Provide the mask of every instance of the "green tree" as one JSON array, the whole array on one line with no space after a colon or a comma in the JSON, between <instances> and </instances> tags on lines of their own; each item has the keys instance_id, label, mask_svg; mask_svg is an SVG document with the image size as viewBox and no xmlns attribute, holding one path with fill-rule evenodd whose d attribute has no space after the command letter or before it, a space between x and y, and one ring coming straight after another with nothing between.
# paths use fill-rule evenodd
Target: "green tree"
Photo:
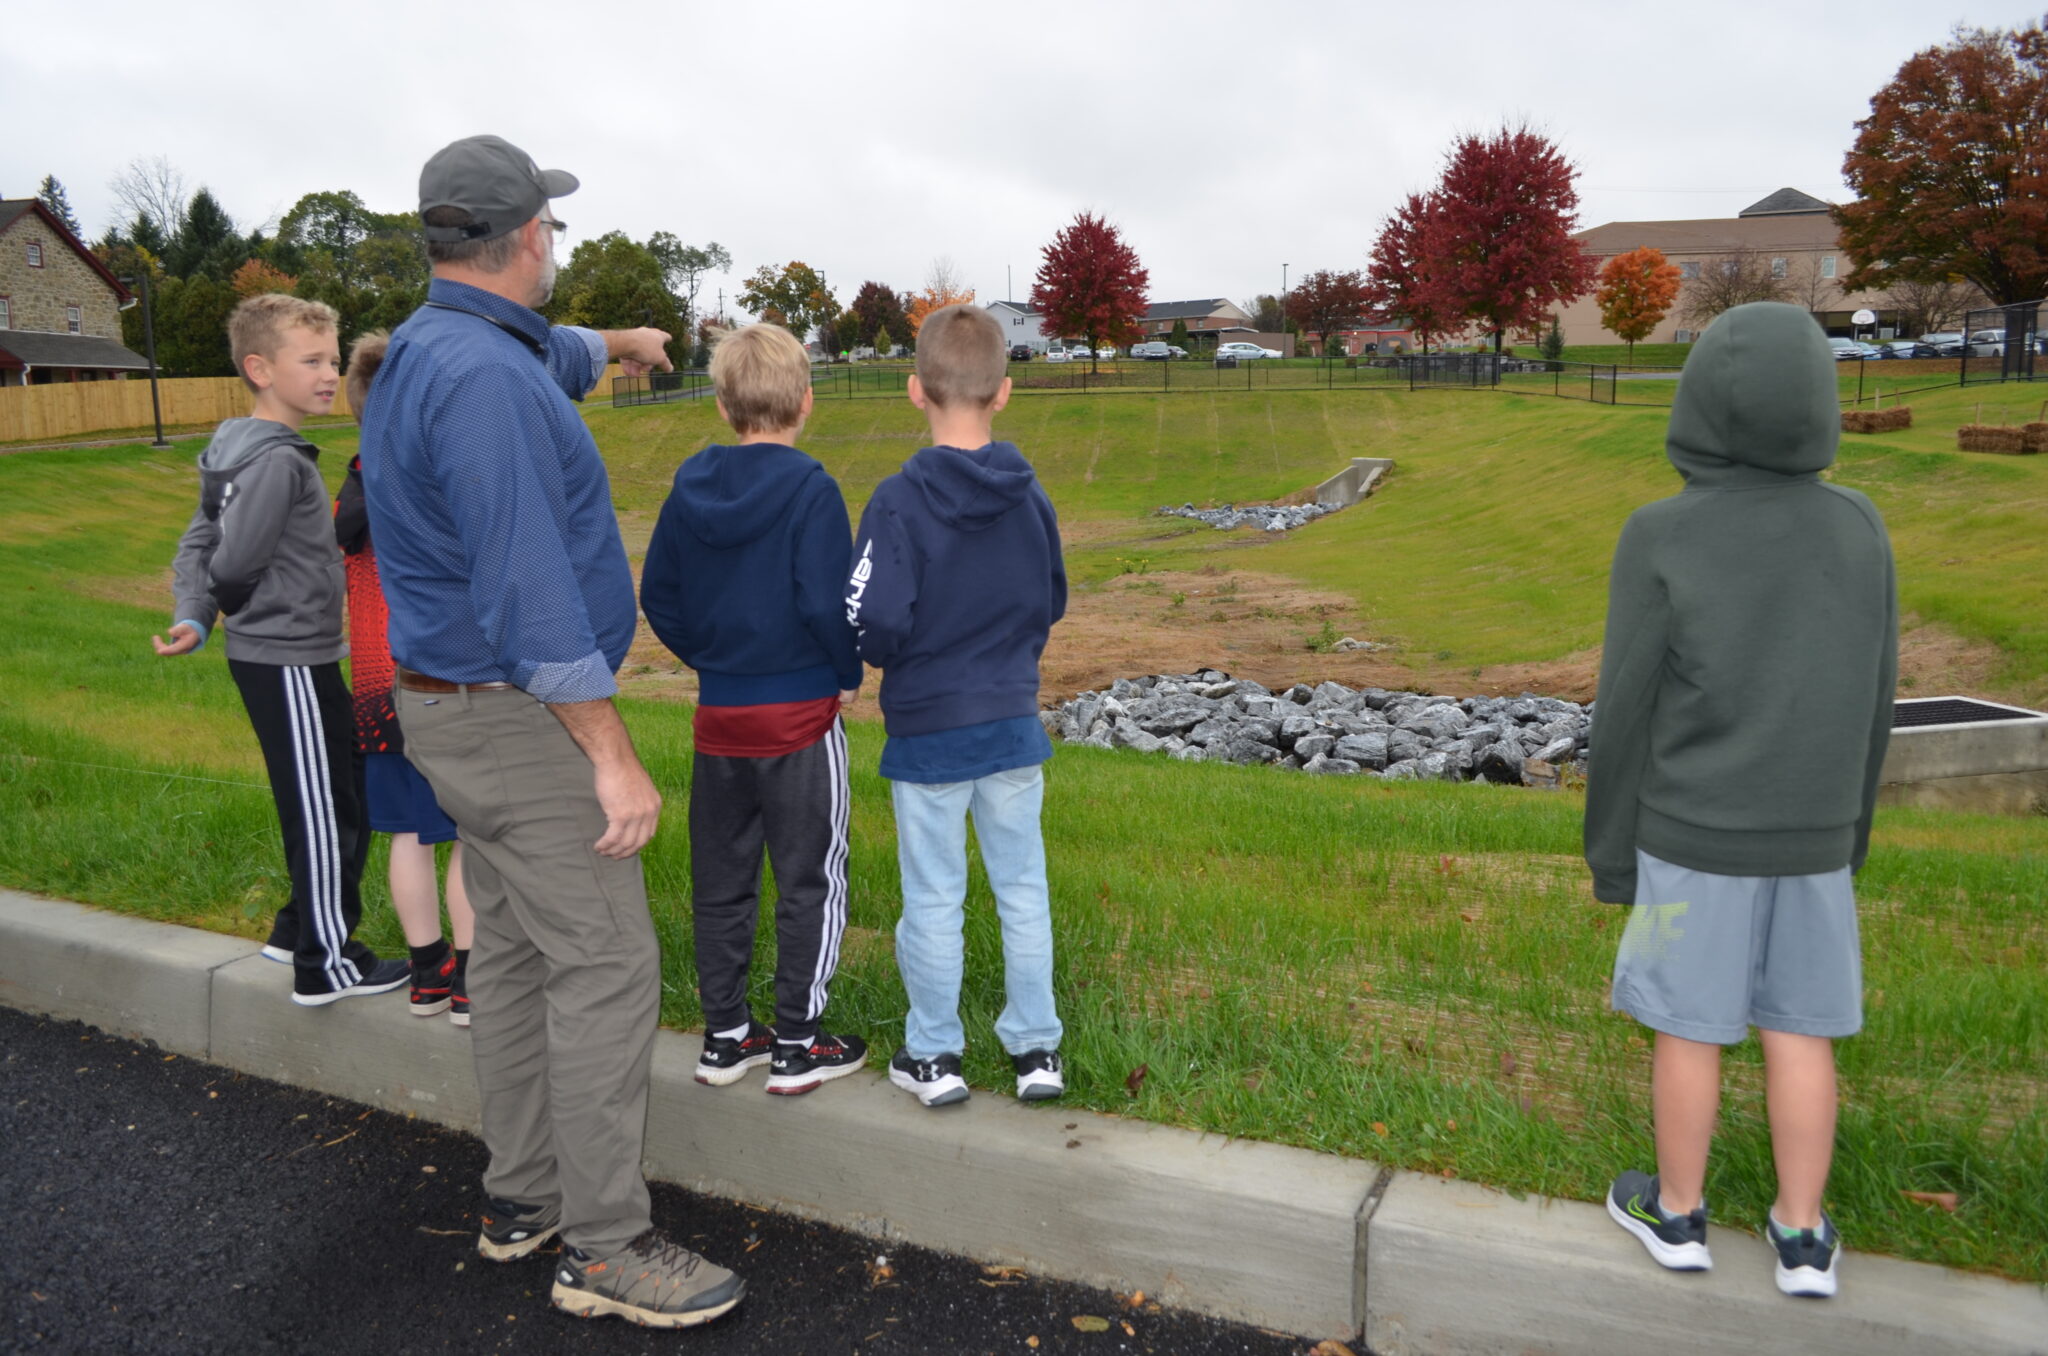
<instances>
[{"instance_id":1,"label":"green tree","mask_svg":"<svg viewBox=\"0 0 2048 1356\"><path fill-rule=\"evenodd\" d=\"M371 235L374 224L373 215L355 192L344 190L309 193L301 197L281 219L272 249L272 264L288 273L304 266L304 256L316 251L325 251L330 257L329 265L346 286L354 283L356 248Z\"/></svg>"},{"instance_id":2,"label":"green tree","mask_svg":"<svg viewBox=\"0 0 2048 1356\"><path fill-rule=\"evenodd\" d=\"M153 285L153 307L159 366L164 373L175 376L235 376L226 333L227 317L240 299L231 286L200 273L188 278L168 277Z\"/></svg>"},{"instance_id":3,"label":"green tree","mask_svg":"<svg viewBox=\"0 0 2048 1356\"><path fill-rule=\"evenodd\" d=\"M912 328L907 316L904 298L882 283L870 280L863 282L846 310L857 319L859 343L875 345L878 334L885 330L892 335L908 335Z\"/></svg>"},{"instance_id":4,"label":"green tree","mask_svg":"<svg viewBox=\"0 0 2048 1356\"><path fill-rule=\"evenodd\" d=\"M1181 348L1185 351L1192 352L1193 346L1192 338L1184 318L1176 318L1170 336L1170 343Z\"/></svg>"},{"instance_id":5,"label":"green tree","mask_svg":"<svg viewBox=\"0 0 2048 1356\"><path fill-rule=\"evenodd\" d=\"M878 357L885 357L889 355L894 346L895 341L887 326L878 328L870 341Z\"/></svg>"},{"instance_id":6,"label":"green tree","mask_svg":"<svg viewBox=\"0 0 2048 1356\"><path fill-rule=\"evenodd\" d=\"M217 282L226 282L250 255L247 244L237 231L233 221L211 191L203 187L193 193L178 229L166 246L163 257L167 272L176 277L187 278L202 274Z\"/></svg>"},{"instance_id":7,"label":"green tree","mask_svg":"<svg viewBox=\"0 0 2048 1356\"><path fill-rule=\"evenodd\" d=\"M742 308L764 320L775 319L801 340L807 338L815 327L838 316L839 308L823 275L801 261L792 261L779 268L764 264L747 279L737 299Z\"/></svg>"},{"instance_id":8,"label":"green tree","mask_svg":"<svg viewBox=\"0 0 2048 1356\"><path fill-rule=\"evenodd\" d=\"M554 321L603 329L624 329L650 325L671 335L669 350L671 361L680 365L688 358L687 327L680 302L668 286L662 264L652 251L617 230L579 243L558 273L553 298L542 310Z\"/></svg>"},{"instance_id":9,"label":"green tree","mask_svg":"<svg viewBox=\"0 0 2048 1356\"><path fill-rule=\"evenodd\" d=\"M657 231L648 239L647 248L661 264L668 287L682 299L685 313L689 318L696 315L696 301L703 277L710 273L724 273L732 268L732 256L720 243L712 241L701 247L686 245L671 232Z\"/></svg>"},{"instance_id":10,"label":"green tree","mask_svg":"<svg viewBox=\"0 0 2048 1356\"><path fill-rule=\"evenodd\" d=\"M52 175L45 175L36 196L53 215L76 237L83 239L83 229L69 205L67 196L61 183Z\"/></svg>"}]
</instances>

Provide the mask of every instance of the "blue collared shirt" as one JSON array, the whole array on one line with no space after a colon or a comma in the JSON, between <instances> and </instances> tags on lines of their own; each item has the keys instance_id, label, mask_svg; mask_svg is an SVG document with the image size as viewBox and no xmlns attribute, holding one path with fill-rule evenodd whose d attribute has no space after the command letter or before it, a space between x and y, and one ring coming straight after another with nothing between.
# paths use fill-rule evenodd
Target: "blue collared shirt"
<instances>
[{"instance_id":1,"label":"blue collared shirt","mask_svg":"<svg viewBox=\"0 0 2048 1356\"><path fill-rule=\"evenodd\" d=\"M461 283L435 278L426 304L396 330L362 415L362 463L367 506L374 529L393 656L405 668L457 683L511 682L544 703L569 703L610 697L637 624L634 590L602 459L574 405L604 371L604 341L592 331L552 326L529 308Z\"/></svg>"}]
</instances>

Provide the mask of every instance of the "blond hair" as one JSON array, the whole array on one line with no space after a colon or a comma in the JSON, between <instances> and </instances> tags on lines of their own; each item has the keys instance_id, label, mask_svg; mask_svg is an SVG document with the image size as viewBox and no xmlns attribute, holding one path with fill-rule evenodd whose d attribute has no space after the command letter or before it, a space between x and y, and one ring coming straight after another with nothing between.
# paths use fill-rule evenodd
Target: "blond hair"
<instances>
[{"instance_id":1,"label":"blond hair","mask_svg":"<svg viewBox=\"0 0 2048 1356\"><path fill-rule=\"evenodd\" d=\"M716 340L709 369L714 391L729 423L738 434L771 433L795 428L801 421L803 397L811 390L810 360L802 345L787 329L766 322L727 332Z\"/></svg>"},{"instance_id":2,"label":"blond hair","mask_svg":"<svg viewBox=\"0 0 2048 1356\"><path fill-rule=\"evenodd\" d=\"M382 363L389 344L388 331L377 330L360 335L350 346L345 383L347 403L354 419L361 421L364 404L373 379Z\"/></svg>"},{"instance_id":3,"label":"blond hair","mask_svg":"<svg viewBox=\"0 0 2048 1356\"><path fill-rule=\"evenodd\" d=\"M1007 356L1002 328L985 310L969 305L954 305L937 310L924 319L918 331L916 347L916 373L927 400L940 407L986 407L994 401L1007 374Z\"/></svg>"},{"instance_id":4,"label":"blond hair","mask_svg":"<svg viewBox=\"0 0 2048 1356\"><path fill-rule=\"evenodd\" d=\"M283 342L285 331L297 327L331 335L338 331L339 317L337 311L327 303L299 298L286 293L271 292L247 297L235 307L228 320L228 336L236 372L252 392L259 389L248 377L245 362L250 354L272 358Z\"/></svg>"}]
</instances>

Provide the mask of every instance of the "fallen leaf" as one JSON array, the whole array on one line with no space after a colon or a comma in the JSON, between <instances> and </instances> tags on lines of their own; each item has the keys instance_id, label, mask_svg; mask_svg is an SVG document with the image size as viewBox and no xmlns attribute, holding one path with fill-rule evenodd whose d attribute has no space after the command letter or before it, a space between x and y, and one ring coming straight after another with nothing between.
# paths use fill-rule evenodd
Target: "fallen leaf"
<instances>
[{"instance_id":1,"label":"fallen leaf","mask_svg":"<svg viewBox=\"0 0 2048 1356\"><path fill-rule=\"evenodd\" d=\"M438 1173L438 1168L433 1165L421 1165L421 1171L425 1174L434 1174Z\"/></svg>"},{"instance_id":2,"label":"fallen leaf","mask_svg":"<svg viewBox=\"0 0 2048 1356\"><path fill-rule=\"evenodd\" d=\"M1144 1291L1140 1290L1134 1292L1130 1297L1128 1301L1129 1307L1138 1308L1144 1304L1146 1297Z\"/></svg>"},{"instance_id":3,"label":"fallen leaf","mask_svg":"<svg viewBox=\"0 0 2048 1356\"><path fill-rule=\"evenodd\" d=\"M1455 1132L1457 1128L1457 1124L1454 1118L1447 1118L1445 1125L1445 1129L1450 1132Z\"/></svg>"},{"instance_id":4,"label":"fallen leaf","mask_svg":"<svg viewBox=\"0 0 2048 1356\"><path fill-rule=\"evenodd\" d=\"M1446 876L1455 876L1460 874L1460 868L1456 859L1449 855L1442 855L1437 866L1439 873Z\"/></svg>"},{"instance_id":5,"label":"fallen leaf","mask_svg":"<svg viewBox=\"0 0 2048 1356\"><path fill-rule=\"evenodd\" d=\"M1371 1129L1374 1134L1381 1137L1385 1137L1389 1135L1389 1130L1386 1123L1376 1121L1371 1124Z\"/></svg>"},{"instance_id":6,"label":"fallen leaf","mask_svg":"<svg viewBox=\"0 0 2048 1356\"><path fill-rule=\"evenodd\" d=\"M1066 1149L1073 1149L1081 1147L1082 1142L1078 1139L1070 1139L1065 1142Z\"/></svg>"},{"instance_id":7,"label":"fallen leaf","mask_svg":"<svg viewBox=\"0 0 2048 1356\"><path fill-rule=\"evenodd\" d=\"M1026 1346L1035 1350L1040 1344L1039 1338L1034 1335L1026 1337Z\"/></svg>"},{"instance_id":8,"label":"fallen leaf","mask_svg":"<svg viewBox=\"0 0 2048 1356\"><path fill-rule=\"evenodd\" d=\"M1137 1097L1144 1082L1149 1072L1149 1064L1141 1064L1132 1070L1124 1081L1128 1094L1132 1097Z\"/></svg>"},{"instance_id":9,"label":"fallen leaf","mask_svg":"<svg viewBox=\"0 0 2048 1356\"><path fill-rule=\"evenodd\" d=\"M1478 921L1477 915L1472 912L1462 912L1458 915L1464 923L1472 924Z\"/></svg>"},{"instance_id":10,"label":"fallen leaf","mask_svg":"<svg viewBox=\"0 0 2048 1356\"><path fill-rule=\"evenodd\" d=\"M1020 1279L1027 1274L1023 1268L1015 1266L986 1264L981 1269L985 1275L1008 1280Z\"/></svg>"},{"instance_id":11,"label":"fallen leaf","mask_svg":"<svg viewBox=\"0 0 2048 1356\"><path fill-rule=\"evenodd\" d=\"M1093 1333L1106 1332L1110 1326L1109 1320L1099 1315L1074 1315L1071 1319L1072 1326L1080 1331Z\"/></svg>"},{"instance_id":12,"label":"fallen leaf","mask_svg":"<svg viewBox=\"0 0 2048 1356\"><path fill-rule=\"evenodd\" d=\"M1906 1198L1919 1203L1938 1207L1946 1212L1953 1213L1959 1208L1959 1195L1953 1192L1929 1192L1902 1190L1901 1194Z\"/></svg>"},{"instance_id":13,"label":"fallen leaf","mask_svg":"<svg viewBox=\"0 0 2048 1356\"><path fill-rule=\"evenodd\" d=\"M1119 1324L1127 1336L1135 1337L1135 1329L1132 1324L1125 1320L1119 1320Z\"/></svg>"},{"instance_id":14,"label":"fallen leaf","mask_svg":"<svg viewBox=\"0 0 2048 1356\"><path fill-rule=\"evenodd\" d=\"M1421 1054L1425 1047L1423 1041L1419 1038L1411 1035L1404 1038L1404 1044L1409 1053Z\"/></svg>"},{"instance_id":15,"label":"fallen leaf","mask_svg":"<svg viewBox=\"0 0 2048 1356\"><path fill-rule=\"evenodd\" d=\"M167 1055L163 1057L163 1062L170 1062L175 1060L178 1056L174 1055Z\"/></svg>"},{"instance_id":16,"label":"fallen leaf","mask_svg":"<svg viewBox=\"0 0 2048 1356\"><path fill-rule=\"evenodd\" d=\"M1317 1343L1310 1351L1309 1356L1356 1356L1351 1347L1332 1339L1327 1339Z\"/></svg>"},{"instance_id":17,"label":"fallen leaf","mask_svg":"<svg viewBox=\"0 0 2048 1356\"><path fill-rule=\"evenodd\" d=\"M1512 1051L1503 1050L1500 1056L1500 1071L1503 1076L1512 1077L1518 1072L1519 1065Z\"/></svg>"}]
</instances>

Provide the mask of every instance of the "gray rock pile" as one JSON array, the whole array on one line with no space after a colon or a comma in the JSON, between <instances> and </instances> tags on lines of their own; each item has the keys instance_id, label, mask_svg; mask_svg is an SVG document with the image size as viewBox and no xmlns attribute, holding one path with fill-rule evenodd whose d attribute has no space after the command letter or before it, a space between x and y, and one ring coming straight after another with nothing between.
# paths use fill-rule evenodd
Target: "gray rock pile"
<instances>
[{"instance_id":1,"label":"gray rock pile","mask_svg":"<svg viewBox=\"0 0 2048 1356\"><path fill-rule=\"evenodd\" d=\"M1040 715L1048 731L1057 738L1087 745L1167 754L1179 760L1281 765L1317 774L1555 786L1563 768L1583 772L1594 706L1539 696L1458 698L1370 688L1355 690L1338 683L1297 684L1280 693L1212 669L1196 673L1117 680L1107 692L1088 692Z\"/></svg>"},{"instance_id":2,"label":"gray rock pile","mask_svg":"<svg viewBox=\"0 0 2048 1356\"><path fill-rule=\"evenodd\" d=\"M1291 530L1339 509L1340 505L1317 503L1290 506L1270 505L1251 505L1239 507L1229 504L1213 509L1198 509L1191 502L1178 506L1162 506L1155 511L1155 516L1176 516L1197 520L1223 530L1245 527L1256 527L1266 531Z\"/></svg>"}]
</instances>

